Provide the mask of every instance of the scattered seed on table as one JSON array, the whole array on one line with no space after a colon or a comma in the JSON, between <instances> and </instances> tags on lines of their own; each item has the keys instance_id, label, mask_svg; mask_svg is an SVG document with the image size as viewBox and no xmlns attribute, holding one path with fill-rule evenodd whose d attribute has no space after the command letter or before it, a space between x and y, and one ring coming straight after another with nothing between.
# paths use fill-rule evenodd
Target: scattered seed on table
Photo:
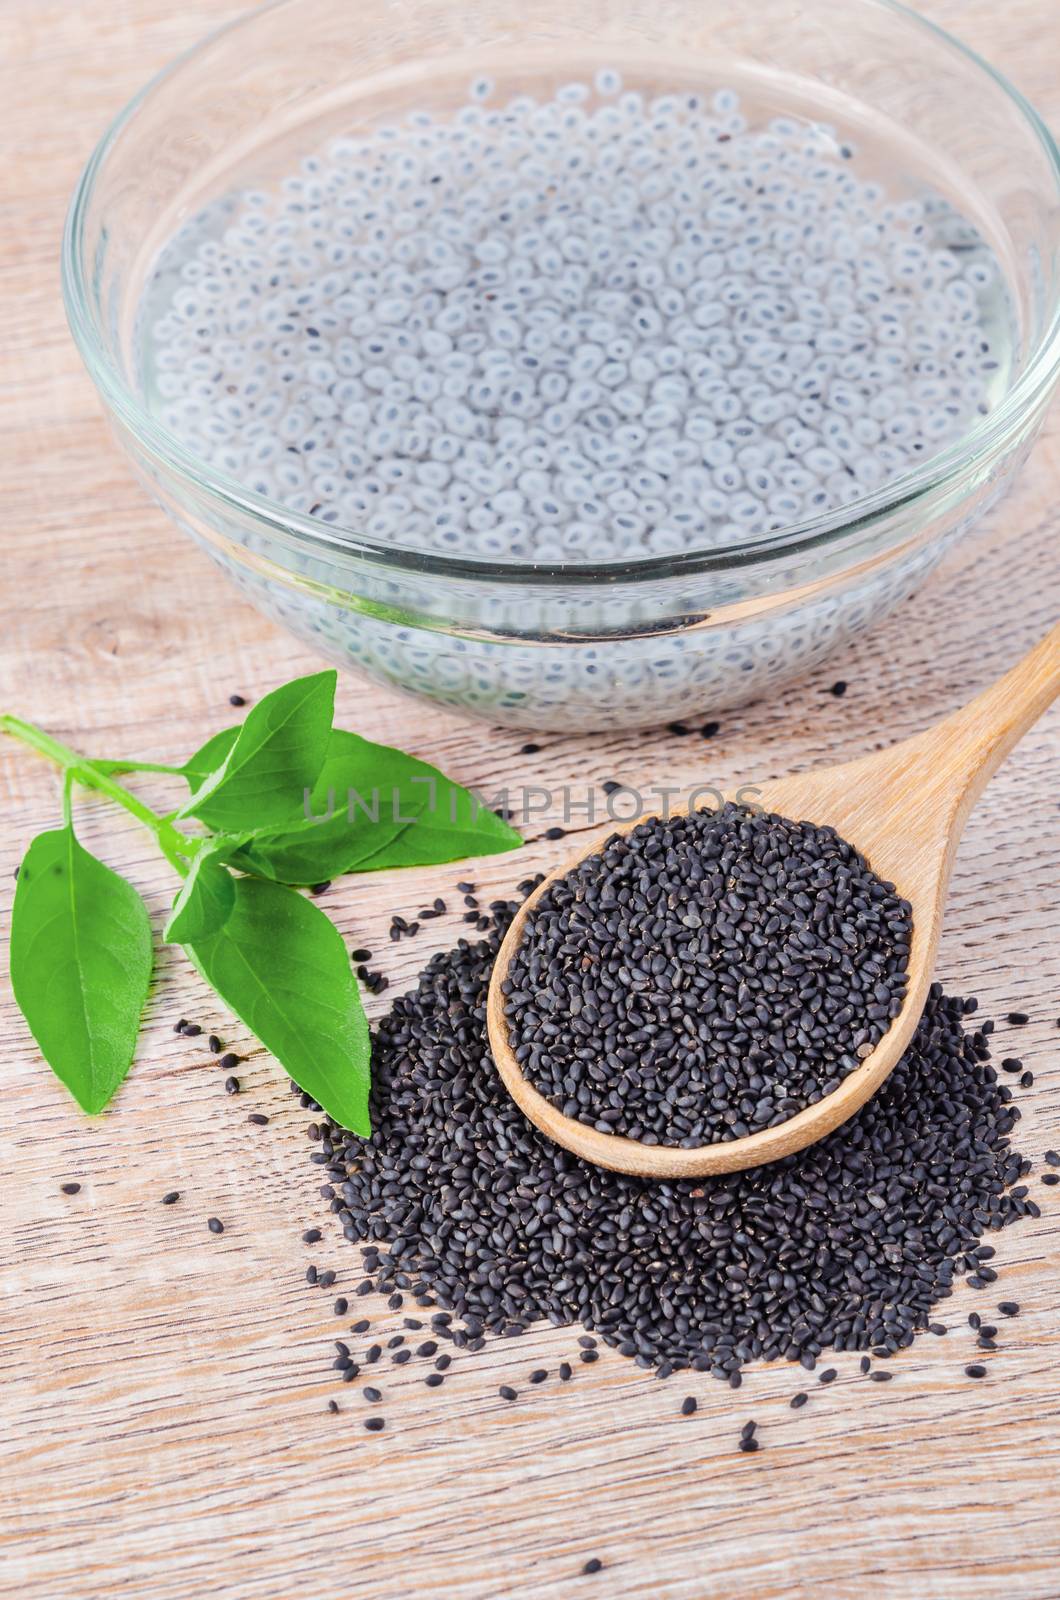
<instances>
[{"instance_id":1,"label":"scattered seed on table","mask_svg":"<svg viewBox=\"0 0 1060 1600\"><path fill-rule=\"evenodd\" d=\"M247 1117L247 1121L252 1124L258 1126L264 1126L268 1125L270 1119L266 1114L260 1113L250 1113Z\"/></svg>"},{"instance_id":2,"label":"scattered seed on table","mask_svg":"<svg viewBox=\"0 0 1060 1600\"><path fill-rule=\"evenodd\" d=\"M513 1387L506 1385L501 1385L498 1391L500 1397L510 1402L517 1399L517 1392Z\"/></svg>"},{"instance_id":3,"label":"scattered seed on table","mask_svg":"<svg viewBox=\"0 0 1060 1600\"><path fill-rule=\"evenodd\" d=\"M334 1370L344 1373L352 1367L353 1363L348 1355L340 1355L333 1359L332 1366Z\"/></svg>"},{"instance_id":4,"label":"scattered seed on table","mask_svg":"<svg viewBox=\"0 0 1060 1600\"><path fill-rule=\"evenodd\" d=\"M545 1225L509 1255L503 1246L480 1259L473 1240L508 1236L514 1214L555 1211L556 1148L524 1121L493 1072L483 1020L486 989L499 940L519 901L511 901L480 945L463 942L428 963L415 990L397 1000L378 1028L374 1052L379 1117L370 1145L327 1123L331 1167L343 1182L343 1203L355 1240L376 1239L363 1258L369 1286L388 1294L399 1279L430 1289L480 1322L477 1334L522 1333L529 1322L589 1322L598 1336L644 1366L670 1372L691 1366L739 1382L740 1344L754 1338L765 1361L793 1352L792 1332L808 1324L793 1348L811 1362L826 1349L906 1348L958 1274L972 1271L970 1247L983 1233L1036 1213L1020 1178L1023 1160L1009 1143L1017 1113L963 1020L974 1008L933 985L915 1039L886 1084L847 1125L779 1167L719 1179L654 1186L562 1156L563 1208L579 1219L572 1237ZM716 1338L704 1348L701 1321L685 1315L722 1271L727 1293L716 1308ZM779 1300L768 1284L776 1272L807 1288ZM919 1175L925 1147L933 1151L930 1194ZM894 1255L895 1231L924 1245ZM747 1232L756 1242L755 1254L743 1254L731 1241ZM454 1205L465 1213L459 1236L449 1245ZM828 1240L830 1264L822 1276L819 1260L822 1233ZM864 1212L864 1196L887 1196L886 1205ZM500 1182L494 1159L500 1140L506 1152ZM825 1292L830 1314L820 1319L815 1302ZM388 1255L386 1240L401 1239L400 1256ZM507 1303L514 1292L522 1310L514 1319ZM668 1285L665 1305L657 1292L660 1272ZM469 1341L454 1327L450 1336L459 1348ZM454 1151L452 1127L466 1135Z\"/></svg>"},{"instance_id":5,"label":"scattered seed on table","mask_svg":"<svg viewBox=\"0 0 1060 1600\"><path fill-rule=\"evenodd\" d=\"M394 1365L405 1365L412 1357L412 1352L407 1349L398 1350L394 1355L392 1359Z\"/></svg>"},{"instance_id":6,"label":"scattered seed on table","mask_svg":"<svg viewBox=\"0 0 1060 1600\"><path fill-rule=\"evenodd\" d=\"M578 1337L577 1344L584 1349L594 1349L598 1346L596 1339L590 1335L583 1335Z\"/></svg>"},{"instance_id":7,"label":"scattered seed on table","mask_svg":"<svg viewBox=\"0 0 1060 1600\"><path fill-rule=\"evenodd\" d=\"M328 1401L328 1411L332 1414L337 1414L340 1408L337 1402L333 1399Z\"/></svg>"},{"instance_id":8,"label":"scattered seed on table","mask_svg":"<svg viewBox=\"0 0 1060 1600\"><path fill-rule=\"evenodd\" d=\"M808 1401L809 1397L806 1392L799 1392L794 1395L789 1403L792 1409L798 1409L805 1405Z\"/></svg>"},{"instance_id":9,"label":"scattered seed on table","mask_svg":"<svg viewBox=\"0 0 1060 1600\"><path fill-rule=\"evenodd\" d=\"M1018 1011L1014 1011L1007 1014L1006 1020L1010 1025L1017 1026L1021 1026L1026 1025L1029 1021L1029 1015Z\"/></svg>"},{"instance_id":10,"label":"scattered seed on table","mask_svg":"<svg viewBox=\"0 0 1060 1600\"><path fill-rule=\"evenodd\" d=\"M177 1202L180 1197L180 1191L170 1191L162 1196L161 1203L168 1206Z\"/></svg>"},{"instance_id":11,"label":"scattered seed on table","mask_svg":"<svg viewBox=\"0 0 1060 1600\"><path fill-rule=\"evenodd\" d=\"M844 696L848 686L845 680L838 680L832 684L829 692L836 698L840 698Z\"/></svg>"},{"instance_id":12,"label":"scattered seed on table","mask_svg":"<svg viewBox=\"0 0 1060 1600\"><path fill-rule=\"evenodd\" d=\"M879 1382L883 1382L890 1381L894 1375L892 1372L884 1370L875 1370L869 1373L870 1381Z\"/></svg>"},{"instance_id":13,"label":"scattered seed on table","mask_svg":"<svg viewBox=\"0 0 1060 1600\"><path fill-rule=\"evenodd\" d=\"M303 1243L310 1244L320 1241L322 1237L322 1231L318 1228L310 1228L303 1232L301 1236Z\"/></svg>"},{"instance_id":14,"label":"scattered seed on table","mask_svg":"<svg viewBox=\"0 0 1060 1600\"><path fill-rule=\"evenodd\" d=\"M220 1054L224 1047L221 1040L217 1035L211 1034L208 1039L208 1048L212 1054Z\"/></svg>"},{"instance_id":15,"label":"scattered seed on table","mask_svg":"<svg viewBox=\"0 0 1060 1600\"><path fill-rule=\"evenodd\" d=\"M441 1386L445 1382L443 1373L434 1372L427 1375L424 1380L426 1386L430 1388L436 1388Z\"/></svg>"},{"instance_id":16,"label":"scattered seed on table","mask_svg":"<svg viewBox=\"0 0 1060 1600\"><path fill-rule=\"evenodd\" d=\"M1060 1183L1060 1174L1054 1173L1046 1173L1041 1175L1041 1182L1047 1186L1054 1186Z\"/></svg>"},{"instance_id":17,"label":"scattered seed on table","mask_svg":"<svg viewBox=\"0 0 1060 1600\"><path fill-rule=\"evenodd\" d=\"M968 1316L968 1326L977 1331L981 1325L981 1317L978 1312L972 1311Z\"/></svg>"},{"instance_id":18,"label":"scattered seed on table","mask_svg":"<svg viewBox=\"0 0 1060 1600\"><path fill-rule=\"evenodd\" d=\"M1007 1317L1013 1317L1019 1314L1020 1308L1019 1303L1012 1301L1005 1301L998 1304L998 1311L1003 1315Z\"/></svg>"},{"instance_id":19,"label":"scattered seed on table","mask_svg":"<svg viewBox=\"0 0 1060 1600\"><path fill-rule=\"evenodd\" d=\"M964 1370L966 1375L971 1378L976 1379L984 1378L987 1374L987 1368L980 1364L970 1364L965 1366Z\"/></svg>"},{"instance_id":20,"label":"scattered seed on table","mask_svg":"<svg viewBox=\"0 0 1060 1600\"><path fill-rule=\"evenodd\" d=\"M174 1034L182 1035L187 1024L185 1019L181 1017L173 1026Z\"/></svg>"},{"instance_id":21,"label":"scattered seed on table","mask_svg":"<svg viewBox=\"0 0 1060 1600\"><path fill-rule=\"evenodd\" d=\"M366 963L372 959L373 952L369 949L363 948L356 948L350 952L351 962L361 964Z\"/></svg>"},{"instance_id":22,"label":"scattered seed on table","mask_svg":"<svg viewBox=\"0 0 1060 1600\"><path fill-rule=\"evenodd\" d=\"M818 1381L822 1384L827 1385L832 1383L837 1378L838 1374L837 1369L829 1368L819 1374Z\"/></svg>"},{"instance_id":23,"label":"scattered seed on table","mask_svg":"<svg viewBox=\"0 0 1060 1600\"><path fill-rule=\"evenodd\" d=\"M465 881L457 881L456 888L461 894L470 895L475 893L476 885L473 883Z\"/></svg>"},{"instance_id":24,"label":"scattered seed on table","mask_svg":"<svg viewBox=\"0 0 1060 1600\"><path fill-rule=\"evenodd\" d=\"M385 1418L373 1416L364 1420L364 1426L367 1431L374 1432L382 1432L385 1428Z\"/></svg>"},{"instance_id":25,"label":"scattered seed on table","mask_svg":"<svg viewBox=\"0 0 1060 1600\"><path fill-rule=\"evenodd\" d=\"M601 786L605 795L611 796L623 790L625 786L622 782L615 780L605 780Z\"/></svg>"},{"instance_id":26,"label":"scattered seed on table","mask_svg":"<svg viewBox=\"0 0 1060 1600\"><path fill-rule=\"evenodd\" d=\"M603 1562L598 1558L591 1558L583 1564L582 1573L585 1575L591 1575L603 1570Z\"/></svg>"},{"instance_id":27,"label":"scattered seed on table","mask_svg":"<svg viewBox=\"0 0 1060 1600\"><path fill-rule=\"evenodd\" d=\"M369 1347L364 1357L366 1364L373 1364L379 1361L383 1353L380 1345L376 1344Z\"/></svg>"},{"instance_id":28,"label":"scattered seed on table","mask_svg":"<svg viewBox=\"0 0 1060 1600\"><path fill-rule=\"evenodd\" d=\"M242 695L238 693L232 693L229 697L229 704L235 707L241 707L247 704L246 698Z\"/></svg>"},{"instance_id":29,"label":"scattered seed on table","mask_svg":"<svg viewBox=\"0 0 1060 1600\"><path fill-rule=\"evenodd\" d=\"M697 1399L693 1396L688 1396L682 1401L680 1411L682 1416L690 1416L696 1413L697 1409Z\"/></svg>"},{"instance_id":30,"label":"scattered seed on table","mask_svg":"<svg viewBox=\"0 0 1060 1600\"><path fill-rule=\"evenodd\" d=\"M700 732L702 739L709 740L714 738L720 730L720 723L716 721L708 721L702 725Z\"/></svg>"},{"instance_id":31,"label":"scattered seed on table","mask_svg":"<svg viewBox=\"0 0 1060 1600\"><path fill-rule=\"evenodd\" d=\"M526 742L520 749L519 754L524 756L536 754L540 752L541 748L539 744L532 742Z\"/></svg>"},{"instance_id":32,"label":"scattered seed on table","mask_svg":"<svg viewBox=\"0 0 1060 1600\"><path fill-rule=\"evenodd\" d=\"M229 1071L239 1064L240 1058L235 1052L228 1052L220 1058L219 1065L224 1071Z\"/></svg>"},{"instance_id":33,"label":"scattered seed on table","mask_svg":"<svg viewBox=\"0 0 1060 1600\"><path fill-rule=\"evenodd\" d=\"M230 1095L234 1095L240 1093L240 1081L234 1076L229 1076L224 1083L225 1092Z\"/></svg>"},{"instance_id":34,"label":"scattered seed on table","mask_svg":"<svg viewBox=\"0 0 1060 1600\"><path fill-rule=\"evenodd\" d=\"M1033 1086L1034 1080L1034 1076L1032 1071L1029 1070L1022 1073L1020 1080L1020 1086L1025 1089Z\"/></svg>"},{"instance_id":35,"label":"scattered seed on table","mask_svg":"<svg viewBox=\"0 0 1060 1600\"><path fill-rule=\"evenodd\" d=\"M758 1451L760 1447L757 1439L753 1437L741 1437L738 1442L738 1448L741 1453L754 1453Z\"/></svg>"},{"instance_id":36,"label":"scattered seed on table","mask_svg":"<svg viewBox=\"0 0 1060 1600\"><path fill-rule=\"evenodd\" d=\"M216 1217L210 1217L208 1221L207 1225L210 1232L214 1234L220 1234L224 1232L224 1224Z\"/></svg>"},{"instance_id":37,"label":"scattered seed on table","mask_svg":"<svg viewBox=\"0 0 1060 1600\"><path fill-rule=\"evenodd\" d=\"M348 1301L344 1298L340 1297L335 1300L333 1307L333 1314L337 1316L344 1316L348 1310Z\"/></svg>"},{"instance_id":38,"label":"scattered seed on table","mask_svg":"<svg viewBox=\"0 0 1060 1600\"><path fill-rule=\"evenodd\" d=\"M416 1353L418 1357L425 1358L431 1357L437 1352L438 1346L436 1341L430 1340L424 1342L417 1347Z\"/></svg>"},{"instance_id":39,"label":"scattered seed on table","mask_svg":"<svg viewBox=\"0 0 1060 1600\"><path fill-rule=\"evenodd\" d=\"M742 1425L740 1437L744 1439L748 1439L754 1436L757 1426L756 1420L749 1420Z\"/></svg>"},{"instance_id":40,"label":"scattered seed on table","mask_svg":"<svg viewBox=\"0 0 1060 1600\"><path fill-rule=\"evenodd\" d=\"M573 1375L573 1368L569 1362L565 1361L560 1363L558 1370L558 1375L561 1381L565 1382L570 1381Z\"/></svg>"},{"instance_id":41,"label":"scattered seed on table","mask_svg":"<svg viewBox=\"0 0 1060 1600\"><path fill-rule=\"evenodd\" d=\"M351 1327L351 1331L356 1334L360 1334L369 1331L371 1324L369 1319L361 1319Z\"/></svg>"},{"instance_id":42,"label":"scattered seed on table","mask_svg":"<svg viewBox=\"0 0 1060 1600\"><path fill-rule=\"evenodd\" d=\"M933 1335L941 1337L946 1335L948 1331L946 1325L936 1322L930 1322L928 1325L928 1331Z\"/></svg>"},{"instance_id":43,"label":"scattered seed on table","mask_svg":"<svg viewBox=\"0 0 1060 1600\"><path fill-rule=\"evenodd\" d=\"M318 897L327 891L331 886L331 880L327 880L311 885L310 892L313 896Z\"/></svg>"},{"instance_id":44,"label":"scattered seed on table","mask_svg":"<svg viewBox=\"0 0 1060 1600\"><path fill-rule=\"evenodd\" d=\"M434 1363L435 1369L440 1372L444 1372L448 1370L452 1363L452 1358L449 1354L443 1353L437 1357Z\"/></svg>"},{"instance_id":45,"label":"scattered seed on table","mask_svg":"<svg viewBox=\"0 0 1060 1600\"><path fill-rule=\"evenodd\" d=\"M319 1287L326 1289L331 1287L336 1282L337 1273L332 1269L328 1269L323 1272L318 1274L317 1283Z\"/></svg>"},{"instance_id":46,"label":"scattered seed on table","mask_svg":"<svg viewBox=\"0 0 1060 1600\"><path fill-rule=\"evenodd\" d=\"M67 1195L75 1195L80 1192L82 1185L78 1182L67 1182L60 1185L61 1192Z\"/></svg>"},{"instance_id":47,"label":"scattered seed on table","mask_svg":"<svg viewBox=\"0 0 1060 1600\"><path fill-rule=\"evenodd\" d=\"M311 1264L306 1268L305 1277L306 1282L312 1285L316 1285L318 1280L318 1270L315 1265Z\"/></svg>"},{"instance_id":48,"label":"scattered seed on table","mask_svg":"<svg viewBox=\"0 0 1060 1600\"><path fill-rule=\"evenodd\" d=\"M579 1354L580 1361L584 1364L594 1364L599 1358L599 1351L591 1349L582 1349Z\"/></svg>"},{"instance_id":49,"label":"scattered seed on table","mask_svg":"<svg viewBox=\"0 0 1060 1600\"><path fill-rule=\"evenodd\" d=\"M368 1402L373 1404L378 1403L382 1400L382 1393L378 1388L371 1386L366 1386L362 1391L362 1395Z\"/></svg>"},{"instance_id":50,"label":"scattered seed on table","mask_svg":"<svg viewBox=\"0 0 1060 1600\"><path fill-rule=\"evenodd\" d=\"M553 841L566 837L566 831L563 827L557 826L551 826L545 832L543 836L544 840Z\"/></svg>"},{"instance_id":51,"label":"scattered seed on table","mask_svg":"<svg viewBox=\"0 0 1060 1600\"><path fill-rule=\"evenodd\" d=\"M869 1357L863 1356L860 1361L859 1367L862 1374L866 1374L869 1373L871 1366L871 1361Z\"/></svg>"},{"instance_id":52,"label":"scattered seed on table","mask_svg":"<svg viewBox=\"0 0 1060 1600\"><path fill-rule=\"evenodd\" d=\"M1060 1153L1051 1149L1045 1152L1044 1159L1047 1164L1054 1167L1060 1167Z\"/></svg>"},{"instance_id":53,"label":"scattered seed on table","mask_svg":"<svg viewBox=\"0 0 1060 1600\"><path fill-rule=\"evenodd\" d=\"M189 1038L198 1037L202 1032L201 1024L186 1022L183 1026L181 1030L184 1036Z\"/></svg>"},{"instance_id":54,"label":"scattered seed on table","mask_svg":"<svg viewBox=\"0 0 1060 1600\"><path fill-rule=\"evenodd\" d=\"M548 1373L547 1369L536 1369L529 1374L528 1381L533 1385L539 1384L545 1381L548 1377Z\"/></svg>"}]
</instances>

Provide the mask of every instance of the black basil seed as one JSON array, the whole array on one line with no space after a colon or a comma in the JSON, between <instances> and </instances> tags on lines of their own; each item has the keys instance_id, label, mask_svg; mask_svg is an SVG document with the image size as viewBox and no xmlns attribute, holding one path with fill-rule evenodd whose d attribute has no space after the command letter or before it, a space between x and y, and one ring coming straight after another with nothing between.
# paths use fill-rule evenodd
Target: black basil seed
<instances>
[{"instance_id":1,"label":"black basil seed","mask_svg":"<svg viewBox=\"0 0 1060 1600\"><path fill-rule=\"evenodd\" d=\"M163 1195L161 1203L168 1206L177 1202L180 1197L180 1191L171 1191Z\"/></svg>"},{"instance_id":2,"label":"black basil seed","mask_svg":"<svg viewBox=\"0 0 1060 1600\"><path fill-rule=\"evenodd\" d=\"M717 1143L781 1123L833 1090L883 1035L905 996L911 910L834 831L728 805L719 810L643 823L550 884L528 920L502 988L515 1054L526 1078L560 1111L603 1132L685 1147Z\"/></svg>"},{"instance_id":3,"label":"black basil seed","mask_svg":"<svg viewBox=\"0 0 1060 1600\"><path fill-rule=\"evenodd\" d=\"M582 1326L640 1366L668 1373L695 1368L737 1385L746 1362L787 1358L811 1368L827 1348L858 1351L866 1371L872 1348L889 1355L907 1347L963 1273L985 1287L994 1277L982 1236L1038 1211L1020 1180L1028 1168L1009 1141L1019 1113L983 1056L985 1029L963 1031L971 1006L933 986L915 1039L884 1087L851 1121L820 1143L769 1167L718 1179L655 1184L588 1166L541 1135L516 1110L493 1069L485 1033L485 992L499 940L519 901L491 912L489 936L433 958L412 993L398 999L374 1033L371 1142L324 1122L322 1146L349 1237L364 1252L365 1292L408 1289L445 1307L431 1317L432 1330L461 1349L490 1335L518 1335L535 1322ZM558 1018L593 1040L601 1019L562 1011ZM727 1022L725 992L719 989L714 1018ZM890 892L882 885L870 907Z\"/></svg>"},{"instance_id":4,"label":"black basil seed","mask_svg":"<svg viewBox=\"0 0 1060 1600\"><path fill-rule=\"evenodd\" d=\"M987 1374L987 1368L980 1364L968 1364L964 1370L966 1375L971 1378L976 1379L984 1378Z\"/></svg>"},{"instance_id":5,"label":"black basil seed","mask_svg":"<svg viewBox=\"0 0 1060 1600\"><path fill-rule=\"evenodd\" d=\"M224 1225L217 1217L210 1217L208 1221L207 1225L210 1232L218 1235L224 1232Z\"/></svg>"}]
</instances>

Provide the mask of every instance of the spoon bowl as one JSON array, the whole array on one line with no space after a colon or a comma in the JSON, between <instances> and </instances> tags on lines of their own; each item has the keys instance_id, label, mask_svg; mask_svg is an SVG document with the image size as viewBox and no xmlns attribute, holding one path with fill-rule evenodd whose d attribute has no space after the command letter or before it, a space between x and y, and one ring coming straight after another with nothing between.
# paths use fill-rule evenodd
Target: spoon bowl
<instances>
[{"instance_id":1,"label":"spoon bowl","mask_svg":"<svg viewBox=\"0 0 1060 1600\"><path fill-rule=\"evenodd\" d=\"M852 1116L876 1092L900 1060L915 1032L930 989L950 873L965 820L986 784L1005 756L1060 692L1060 624L1015 667L973 701L928 731L868 757L766 783L753 792L754 807L796 820L829 826L864 855L872 869L912 905L912 930L903 1007L868 1057L833 1091L778 1125L742 1137L693 1148L649 1144L602 1131L563 1114L526 1079L512 1049L502 987L530 915L551 884L602 848L603 843L652 819L645 815L612 828L545 878L518 911L501 945L489 986L487 1020L491 1049L503 1082L525 1115L548 1136L580 1157L610 1169L650 1178L687 1178L736 1171L774 1161L816 1142Z\"/></svg>"}]
</instances>

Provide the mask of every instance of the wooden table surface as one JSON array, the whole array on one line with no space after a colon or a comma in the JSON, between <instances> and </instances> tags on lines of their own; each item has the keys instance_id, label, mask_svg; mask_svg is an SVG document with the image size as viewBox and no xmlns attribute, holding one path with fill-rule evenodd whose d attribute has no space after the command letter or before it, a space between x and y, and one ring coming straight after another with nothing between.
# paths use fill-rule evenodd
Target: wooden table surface
<instances>
[{"instance_id":1,"label":"wooden table surface","mask_svg":"<svg viewBox=\"0 0 1060 1600\"><path fill-rule=\"evenodd\" d=\"M837 1358L841 1379L799 1414L788 1408L798 1369L753 1370L738 1396L705 1377L657 1383L612 1352L569 1384L507 1408L496 1389L570 1353L573 1333L546 1329L460 1359L450 1383L432 1395L415 1369L386 1375L388 1432L366 1435L358 1388L335 1389L331 1296L306 1286L306 1259L338 1271L337 1293L358 1281L357 1259L324 1213L302 1114L274 1066L208 994L179 952L163 952L136 1065L108 1115L89 1122L43 1065L0 979L0 1594L26 1600L152 1595L153 1600L261 1600L340 1591L376 1600L418 1592L464 1600L553 1600L583 1594L690 1600L870 1594L880 1600L1056 1600L1060 1590L1060 1199L1031 1179L1044 1215L999 1237L1000 1291L1023 1303L979 1385L962 1377L973 1347L964 1316L983 1299L962 1288L946 1308L950 1337L918 1340L885 1388L857 1381L855 1357ZM93 753L176 760L227 721L230 691L253 695L314 664L311 656L249 609L136 488L108 434L63 322L56 268L63 209L79 168L107 119L157 66L241 7L218 0L0 0L0 425L3 522L0 702ZM1026 471L984 535L958 553L902 613L802 684L726 718L715 743L651 735L543 738L540 756L518 759L520 735L468 724L343 677L339 697L342 722L433 761L466 783L490 785L523 776L546 783L748 781L867 751L926 726L1010 664L1057 617L1060 589L1060 411L1055 411ZM1060 713L1053 710L1009 759L972 818L957 863L938 973L952 991L978 993L985 1014L1031 1013L1017 1039L1001 1024L1002 1054L1017 1047L1035 1073L1017 1139L1033 1158L1060 1141L1057 765ZM1060 38L1054 0L924 0L923 10L961 30L1060 125ZM19 746L0 749L0 925L6 930L13 870L28 839L60 814L56 773ZM389 914L450 890L460 871L443 868L345 880L324 901L348 941L384 948ZM89 800L78 808L86 838L138 885L160 926L174 882L144 833L107 821ZM201 1045L173 1036L178 1016L192 1015L250 1054L235 1101ZM522 853L474 868L478 883L500 893L569 847L543 840L543 818ZM394 987L409 983L431 948L427 932L386 955ZM764 1445L756 1457L734 1452L738 1426L754 1415ZM675 1415L687 1391L701 1401L695 1419ZM310 1251L299 1235L319 1222L326 1239ZM456 937L452 918L433 927L438 946ZM843 700L826 693L840 675L851 685ZM593 1554L606 1571L579 1576Z\"/></svg>"}]
</instances>

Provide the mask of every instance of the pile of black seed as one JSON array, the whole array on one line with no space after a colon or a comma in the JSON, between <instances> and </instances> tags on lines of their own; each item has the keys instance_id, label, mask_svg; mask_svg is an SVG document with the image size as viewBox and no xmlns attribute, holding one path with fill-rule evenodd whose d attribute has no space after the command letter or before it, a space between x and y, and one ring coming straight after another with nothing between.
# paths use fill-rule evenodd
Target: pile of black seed
<instances>
[{"instance_id":1,"label":"pile of black seed","mask_svg":"<svg viewBox=\"0 0 1060 1600\"><path fill-rule=\"evenodd\" d=\"M836 1089L881 1038L903 1005L912 910L833 829L731 805L667 820L652 820L611 841L548 888L530 916L504 985L511 1045L527 1079L561 1112L607 1133L685 1147L717 1143L777 1125Z\"/></svg>"},{"instance_id":2,"label":"pile of black seed","mask_svg":"<svg viewBox=\"0 0 1060 1600\"><path fill-rule=\"evenodd\" d=\"M767 1167L711 1181L652 1183L591 1166L552 1143L527 1122L506 1093L490 1058L486 1030L486 990L501 931L517 906L508 904L489 938L435 956L412 993L398 1000L375 1034L372 1137L370 1142L324 1122L317 1161L327 1166L332 1204L348 1240L366 1242L364 1293L374 1288L396 1300L410 1287L463 1318L476 1334L515 1332L542 1318L561 1326L579 1322L643 1366L658 1366L661 1375L690 1366L738 1383L740 1367L752 1360L788 1357L810 1368L825 1347L890 1354L908 1345L960 1273L981 1289L996 1279L982 1235L1038 1210L1018 1181L1029 1168L1008 1141L1019 1112L988 1062L990 1025L966 1033L962 1019L975 1005L933 990L913 1045L881 1091L854 1119L818 1145Z\"/></svg>"}]
</instances>

